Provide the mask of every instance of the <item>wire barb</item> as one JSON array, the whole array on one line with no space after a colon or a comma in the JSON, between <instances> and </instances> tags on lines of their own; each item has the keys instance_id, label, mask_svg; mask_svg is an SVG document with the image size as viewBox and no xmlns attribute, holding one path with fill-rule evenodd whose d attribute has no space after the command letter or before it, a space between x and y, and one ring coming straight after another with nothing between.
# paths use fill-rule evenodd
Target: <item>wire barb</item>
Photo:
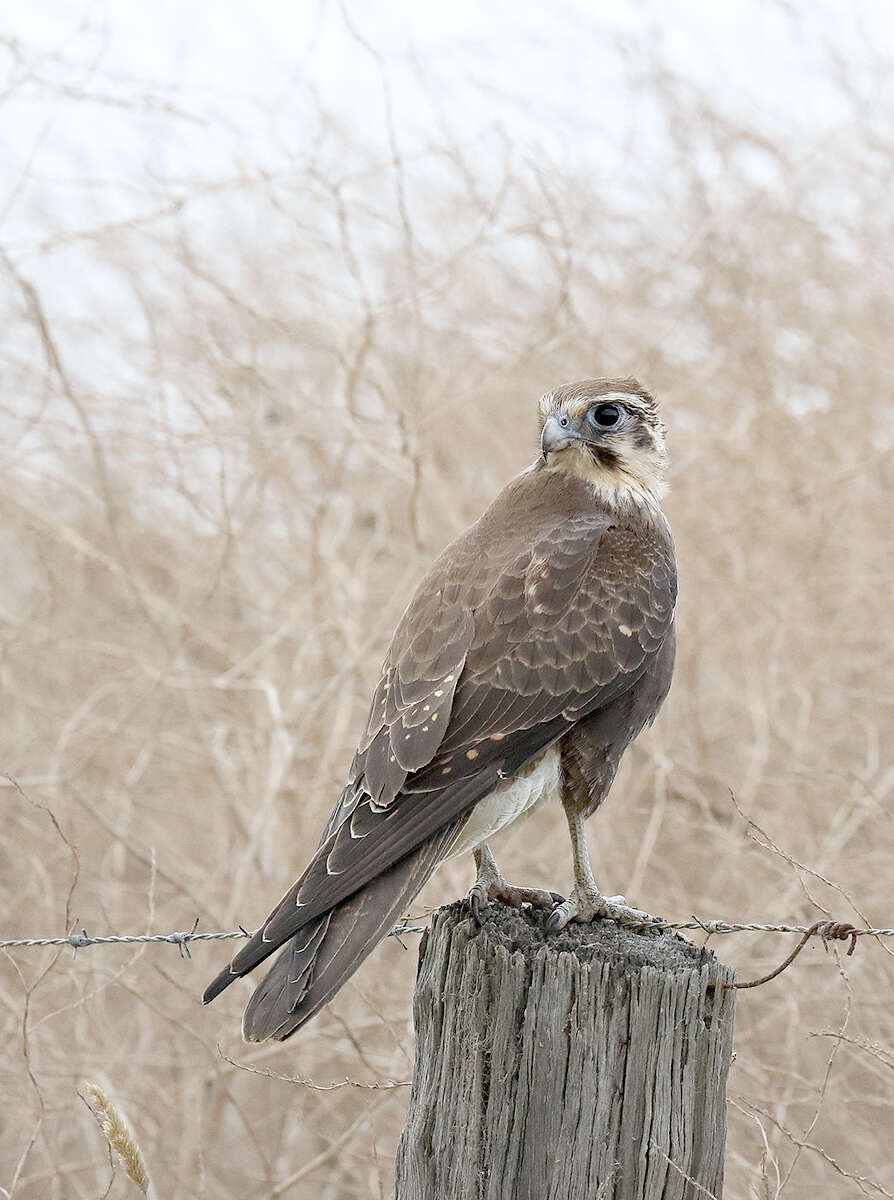
<instances>
[{"instance_id":1,"label":"wire barb","mask_svg":"<svg viewBox=\"0 0 894 1200\"><path fill-rule=\"evenodd\" d=\"M730 922L720 919L705 920L693 915L688 921L670 922L658 918L648 921L625 923L625 927L635 930L657 930L665 932L702 931L708 936L744 932L802 934L802 944L818 933L826 944L832 940L851 940L847 955L852 955L859 936L894 937L894 928L857 927L848 922L821 919L810 926L751 922ZM231 931L199 932L197 917L190 930L159 934L89 936L85 931L56 937L0 939L0 949L17 949L69 945L77 950L96 945L170 943L178 946L182 956L190 958L189 943L196 941L213 941L252 937L254 932L241 926ZM406 934L425 932L427 925L398 922L389 933L398 941ZM801 950L799 946L793 957Z\"/></svg>"},{"instance_id":2,"label":"wire barb","mask_svg":"<svg viewBox=\"0 0 894 1200\"><path fill-rule=\"evenodd\" d=\"M178 946L182 956L191 957L188 943L196 941L226 940L236 938L250 938L254 934L240 926L239 930L212 932L198 932L199 919L197 918L190 930L159 934L89 936L85 930L64 936L37 938L0 939L0 949L14 949L70 945L76 950L96 945L128 944L153 944L170 943Z\"/></svg>"},{"instance_id":3,"label":"wire barb","mask_svg":"<svg viewBox=\"0 0 894 1200\"><path fill-rule=\"evenodd\" d=\"M856 946L857 934L874 932L870 930L861 930L847 922L837 922L829 919L817 921L805 930L800 941L782 963L769 973L758 979L746 982L723 983L723 990L754 988L762 985L777 977L794 961L811 937L818 934L822 938L824 949L828 952L828 941L833 940L850 940L850 946L847 952L848 956L852 955Z\"/></svg>"}]
</instances>

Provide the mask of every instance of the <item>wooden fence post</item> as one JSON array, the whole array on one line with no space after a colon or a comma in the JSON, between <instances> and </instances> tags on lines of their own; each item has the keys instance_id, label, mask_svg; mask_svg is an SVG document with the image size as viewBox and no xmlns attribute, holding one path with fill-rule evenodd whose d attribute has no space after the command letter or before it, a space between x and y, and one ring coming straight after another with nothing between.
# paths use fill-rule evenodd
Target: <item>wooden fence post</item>
<instances>
[{"instance_id":1,"label":"wooden fence post","mask_svg":"<svg viewBox=\"0 0 894 1200\"><path fill-rule=\"evenodd\" d=\"M570 926L560 933L543 936L544 914L491 906L477 935L461 904L440 910L422 941L415 998L416 1058L407 1122L397 1150L396 1200L698 1200L721 1196L726 1129L725 1084L730 1062L735 994L716 985L732 981L732 972L709 953L677 935L629 931L609 922Z\"/></svg>"}]
</instances>

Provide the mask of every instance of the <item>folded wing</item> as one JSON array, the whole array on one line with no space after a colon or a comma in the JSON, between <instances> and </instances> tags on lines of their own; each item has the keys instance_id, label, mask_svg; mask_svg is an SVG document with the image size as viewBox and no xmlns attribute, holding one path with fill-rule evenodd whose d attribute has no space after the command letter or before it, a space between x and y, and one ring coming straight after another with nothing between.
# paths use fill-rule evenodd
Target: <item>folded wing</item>
<instances>
[{"instance_id":1,"label":"folded wing","mask_svg":"<svg viewBox=\"0 0 894 1200\"><path fill-rule=\"evenodd\" d=\"M529 471L512 482L478 523L443 553L422 582L394 634L347 783L309 866L261 927L205 991L206 1003L284 944L292 942L255 994L245 1018L248 1037L285 1036L329 999L437 866L476 802L581 719L620 695L638 680L671 629L676 588L672 543L663 517L636 525L595 509L583 483L551 473Z\"/></svg>"}]
</instances>

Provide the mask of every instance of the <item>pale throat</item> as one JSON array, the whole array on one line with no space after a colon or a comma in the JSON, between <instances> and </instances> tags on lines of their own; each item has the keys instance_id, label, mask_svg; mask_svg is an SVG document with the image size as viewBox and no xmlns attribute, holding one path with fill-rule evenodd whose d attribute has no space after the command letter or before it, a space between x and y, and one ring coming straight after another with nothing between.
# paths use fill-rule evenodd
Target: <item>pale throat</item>
<instances>
[{"instance_id":1,"label":"pale throat","mask_svg":"<svg viewBox=\"0 0 894 1200\"><path fill-rule=\"evenodd\" d=\"M629 461L609 467L599 462L583 447L573 445L548 455L547 468L558 473L575 476L594 488L598 496L611 506L624 507L637 500L656 506L669 489L661 470L654 461L638 455Z\"/></svg>"}]
</instances>

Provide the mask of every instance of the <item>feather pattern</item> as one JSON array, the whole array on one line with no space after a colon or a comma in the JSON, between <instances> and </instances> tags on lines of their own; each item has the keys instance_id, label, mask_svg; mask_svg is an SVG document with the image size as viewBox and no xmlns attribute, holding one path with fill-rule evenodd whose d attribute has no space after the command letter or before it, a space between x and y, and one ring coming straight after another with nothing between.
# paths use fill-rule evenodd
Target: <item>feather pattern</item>
<instances>
[{"instance_id":1,"label":"feather pattern","mask_svg":"<svg viewBox=\"0 0 894 1200\"><path fill-rule=\"evenodd\" d=\"M250 1041L287 1038L324 1006L388 931L437 866L455 836L455 829L449 826L368 885L308 925L287 944L253 994L243 1018L243 1035Z\"/></svg>"},{"instance_id":2,"label":"feather pattern","mask_svg":"<svg viewBox=\"0 0 894 1200\"><path fill-rule=\"evenodd\" d=\"M245 1020L249 1037L286 1036L314 1011L376 942L391 918L438 864L477 801L580 722L628 692L647 673L672 628L676 581L671 533L657 506L644 504L620 512L606 504L588 484L574 476L544 469L541 463L513 480L474 526L444 551L424 578L395 630L344 790L309 866L257 932L206 990L206 1002L294 937L256 993Z\"/></svg>"}]
</instances>

